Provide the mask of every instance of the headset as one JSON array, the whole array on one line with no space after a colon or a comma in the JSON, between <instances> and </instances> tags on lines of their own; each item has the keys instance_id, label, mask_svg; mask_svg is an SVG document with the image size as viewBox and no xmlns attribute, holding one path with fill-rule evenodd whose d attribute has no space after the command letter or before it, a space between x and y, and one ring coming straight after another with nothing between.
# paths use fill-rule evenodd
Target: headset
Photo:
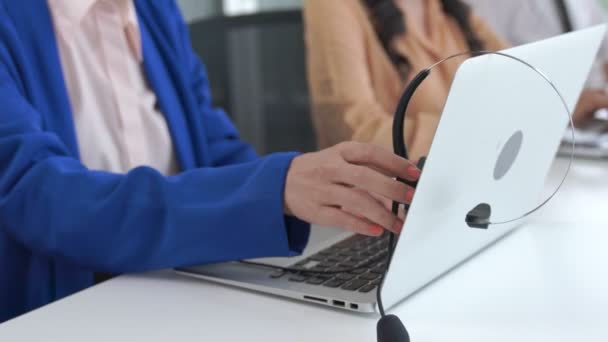
<instances>
[{"instance_id":1,"label":"headset","mask_svg":"<svg viewBox=\"0 0 608 342\"><path fill-rule=\"evenodd\" d=\"M405 119L409 103L418 88L429 75L434 66L423 70L416 75L408 85L404 91L399 101L394 115L392 131L393 149L395 154L405 159L409 159L404 135ZM382 300L382 289L388 268L388 266L383 275L381 282L376 292L378 309L381 317L377 324L377 342L410 342L409 333L401 321L397 316L386 314ZM388 253L388 261L392 260L395 247L396 237L394 233L389 232ZM395 201L392 203L392 210L393 214L398 215L400 203ZM399 178L398 180L414 188L418 183ZM423 169L426 158L422 157L417 165L419 169Z\"/></svg>"},{"instance_id":2,"label":"headset","mask_svg":"<svg viewBox=\"0 0 608 342\"><path fill-rule=\"evenodd\" d=\"M566 101L553 82L539 69L519 58L505 53L493 51L468 51L455 54L445 58L418 73L407 86L403 92L394 114L392 135L394 154L409 160L404 134L405 119L409 103L417 90L435 67L457 57L465 56L472 57L489 54L505 57L518 62L531 69L539 75L550 85L561 101L569 117L572 137L572 149L570 155L570 161L563 179L556 189L547 199L531 210L516 218L501 222L490 222L491 205L482 202L465 215L465 221L468 226L474 228L487 229L489 225L510 223L520 220L537 211L551 200L562 187L569 173L575 157L575 136L572 115ZM378 309L381 317L377 324L377 342L410 342L410 337L408 331L396 315L386 315L382 299L382 290L388 270L388 266L376 293ZM389 266L395 249L396 237L394 233L389 232L388 254ZM398 215L400 202L393 202L392 209L393 214ZM398 180L412 187L416 187L417 183L402 179ZM418 168L422 170L427 157L422 157L418 163Z\"/></svg>"}]
</instances>

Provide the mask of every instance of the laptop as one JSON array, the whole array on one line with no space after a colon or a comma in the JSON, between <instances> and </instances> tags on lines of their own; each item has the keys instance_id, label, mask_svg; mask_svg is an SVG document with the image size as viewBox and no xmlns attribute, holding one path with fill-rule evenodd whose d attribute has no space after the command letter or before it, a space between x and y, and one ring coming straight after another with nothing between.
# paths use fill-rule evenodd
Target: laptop
<instances>
[{"instance_id":1,"label":"laptop","mask_svg":"<svg viewBox=\"0 0 608 342\"><path fill-rule=\"evenodd\" d=\"M546 176L552 164L568 121L562 103L555 99L556 95L539 75L504 57L493 55L483 55L465 61L457 71L401 235L398 239L390 265L387 254L387 236L371 237L350 234L337 229L313 227L309 245L301 257L262 259L255 262L298 269L302 272L286 272L276 269L237 262L196 266L176 269L179 274L238 287L347 310L372 313L377 310L376 293L383 274L388 267L382 290L384 306L389 308L478 253L520 225L521 221L508 224L490 225L488 229L470 228L465 221L466 214L479 203L489 203L492 207L492 221L515 218L538 204ZM522 59L541 70L551 79L570 108L574 108L606 30L604 25L503 51L508 54ZM501 151L513 135L523 137L521 148L505 171L497 178L495 172ZM351 271L334 274L315 274L310 271L345 270Z\"/></svg>"},{"instance_id":2,"label":"laptop","mask_svg":"<svg viewBox=\"0 0 608 342\"><path fill-rule=\"evenodd\" d=\"M575 142L574 151L572 148L572 132L568 131L564 136L558 153L559 157L570 158L573 152L575 157L579 159L598 160L608 160L608 121L605 116L608 116L608 110L602 109L596 113L596 117L584 126L575 128Z\"/></svg>"}]
</instances>

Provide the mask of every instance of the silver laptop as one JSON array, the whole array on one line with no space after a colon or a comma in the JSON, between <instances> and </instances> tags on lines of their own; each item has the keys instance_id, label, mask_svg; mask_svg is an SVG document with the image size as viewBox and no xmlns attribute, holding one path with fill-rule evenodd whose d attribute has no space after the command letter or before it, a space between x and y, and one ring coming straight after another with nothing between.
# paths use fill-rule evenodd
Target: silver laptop
<instances>
[{"instance_id":1,"label":"silver laptop","mask_svg":"<svg viewBox=\"0 0 608 342\"><path fill-rule=\"evenodd\" d=\"M608 118L608 110L604 109L599 111L595 119L581 127L576 127L575 132L576 144L574 148L574 155L579 159L602 160L608 160ZM572 153L572 134L568 131L564 136L559 151L559 156L566 158L570 157Z\"/></svg>"},{"instance_id":2,"label":"silver laptop","mask_svg":"<svg viewBox=\"0 0 608 342\"><path fill-rule=\"evenodd\" d=\"M486 55L467 60L457 72L412 204L383 285L382 294L385 307L392 306L471 257L517 227L520 223L492 225L487 229L471 229L465 222L465 215L479 203L491 203L493 222L520 215L537 204L544 185L544 181L557 151L568 120L560 103L544 81L519 64L500 56ZM376 312L376 292L387 265L386 237L374 238L349 234L336 229L313 227L310 242L302 257L255 260L259 262L310 270L337 270L366 265L354 271L336 274L286 273L272 269L239 263L226 263L178 269L184 275L309 302L362 312ZM526 61L543 71L556 85L571 109L576 103L605 32L604 25L504 51ZM494 172L498 157L507 140L515 134L523 135L522 147L507 172L497 179Z\"/></svg>"}]
</instances>

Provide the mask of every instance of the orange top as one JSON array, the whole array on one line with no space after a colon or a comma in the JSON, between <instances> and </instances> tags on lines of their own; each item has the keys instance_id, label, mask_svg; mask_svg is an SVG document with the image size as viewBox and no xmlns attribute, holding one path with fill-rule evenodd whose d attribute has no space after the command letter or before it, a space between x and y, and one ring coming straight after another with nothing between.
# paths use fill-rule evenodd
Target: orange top
<instances>
[{"instance_id":1,"label":"orange top","mask_svg":"<svg viewBox=\"0 0 608 342\"><path fill-rule=\"evenodd\" d=\"M425 29L407 24L412 21L405 18L408 32L394 41L394 49L407 58L411 66L410 79L404 81L388 57L372 25L367 10L360 0L306 0L304 8L304 17L306 25L308 76L313 105L313 117L320 147L326 147L342 141L353 140L378 144L392 149L392 117L404 87L417 72L450 55L469 50L464 36L455 20L444 13L439 0L425 0ZM418 89L410 104L405 129L406 141L412 160L427 154L455 71L465 57L440 64ZM508 46L498 38L480 18L472 14L470 19L472 28L487 50L499 50Z\"/></svg>"}]
</instances>

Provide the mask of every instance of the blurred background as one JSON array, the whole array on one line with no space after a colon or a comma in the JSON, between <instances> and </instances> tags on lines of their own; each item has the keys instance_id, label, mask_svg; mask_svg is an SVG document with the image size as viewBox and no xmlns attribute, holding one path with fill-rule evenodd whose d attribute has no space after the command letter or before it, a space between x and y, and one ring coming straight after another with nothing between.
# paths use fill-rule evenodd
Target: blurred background
<instances>
[{"instance_id":1,"label":"blurred background","mask_svg":"<svg viewBox=\"0 0 608 342\"><path fill-rule=\"evenodd\" d=\"M309 111L308 95L305 71L305 56L302 21L300 13L301 0L178 0L184 15L189 23L193 46L206 65L210 80L215 105L224 108L234 121L245 140L253 144L260 154L287 150L310 151L317 149Z\"/></svg>"},{"instance_id":2,"label":"blurred background","mask_svg":"<svg viewBox=\"0 0 608 342\"><path fill-rule=\"evenodd\" d=\"M287 150L310 151L317 149L310 115L305 69L305 53L302 22L300 11L303 0L178 0L190 27L193 46L207 67L215 104L225 109L235 122L245 140L253 144L260 154ZM601 0L604 9L608 9L608 0Z\"/></svg>"}]
</instances>

